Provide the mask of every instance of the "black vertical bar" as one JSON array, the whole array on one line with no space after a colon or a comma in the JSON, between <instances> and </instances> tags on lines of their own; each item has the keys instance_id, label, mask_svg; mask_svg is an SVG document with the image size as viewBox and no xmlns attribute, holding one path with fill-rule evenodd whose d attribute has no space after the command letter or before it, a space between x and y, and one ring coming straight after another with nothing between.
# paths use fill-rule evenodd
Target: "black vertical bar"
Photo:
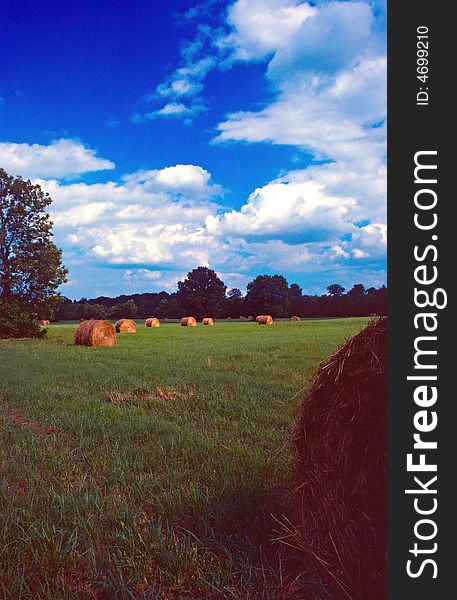
<instances>
[{"instance_id":1,"label":"black vertical bar","mask_svg":"<svg viewBox=\"0 0 457 600\"><path fill-rule=\"evenodd\" d=\"M389 529L388 561L389 600L428 600L455 597L453 582L455 573L453 542L456 531L452 508L457 504L452 489L457 436L454 406L457 401L455 387L451 383L452 337L457 328L452 321L450 282L452 275L451 263L456 255L453 238L457 239L453 217L456 192L450 187L453 153L448 148L455 131L455 117L449 108L456 81L455 48L456 35L450 11L454 5L445 2L390 0L388 14L388 218L389 237L388 258L389 292ZM437 472L407 472L407 455L412 452L416 463L421 451L414 448L414 416L422 409L414 401L414 389L427 383L438 390L438 402L427 409L429 420L434 410L438 418L437 428L422 435L423 440L438 441L437 449L424 450L426 462L437 463ZM437 331L427 333L438 340L421 342L438 353L427 357L427 363L437 365L437 369L414 369L414 343L418 336L425 336L422 318L414 324L415 315L422 312L435 313L438 324ZM447 291L448 305L443 309L415 306L414 288L429 290L430 296L437 287ZM436 150L436 154L421 155L420 162L438 165L436 170L422 171L423 179L437 177L437 184L414 183L415 153ZM426 211L415 208L414 197L419 189L432 189L438 197L436 208ZM426 263L429 275L435 265L439 274L434 284L418 285L414 273L415 268ZM428 486L437 493L406 494L404 490L421 488L413 479L416 474L425 485L436 474L436 482ZM414 223L415 212L426 222L435 212L439 221L433 230L420 230ZM422 519L429 519L436 523L438 533L429 540L418 539L414 528L423 536L433 535L434 527L431 523L416 524ZM421 257L427 245L436 247L438 257L431 248L422 262L413 257L415 245ZM437 376L437 382L407 380L408 375ZM416 497L418 509L431 510L437 500L437 510L429 515L419 515L414 505ZM427 71L423 68L424 46L428 46ZM433 193L424 192L419 199L433 201ZM407 573L407 560L411 560L410 570L416 577ZM415 542L420 552L413 554Z\"/></svg>"}]
</instances>

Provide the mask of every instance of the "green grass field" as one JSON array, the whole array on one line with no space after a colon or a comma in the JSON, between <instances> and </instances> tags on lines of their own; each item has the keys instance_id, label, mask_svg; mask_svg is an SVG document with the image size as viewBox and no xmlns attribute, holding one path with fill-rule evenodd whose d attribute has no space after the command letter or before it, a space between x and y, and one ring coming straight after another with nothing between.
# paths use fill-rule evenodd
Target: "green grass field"
<instances>
[{"instance_id":1,"label":"green grass field","mask_svg":"<svg viewBox=\"0 0 457 600\"><path fill-rule=\"evenodd\" d=\"M75 325L51 324L46 340L0 341L0 575L2 598L236 598L251 599L274 598L279 583L271 539L275 522L270 514L281 514L282 491L287 480L290 456L287 450L277 454L294 423L294 413L319 362L365 325L367 318L278 322L271 327L249 323L221 322L212 327L185 328L171 323L149 330L140 323L136 334L119 335L117 348L79 348L72 344Z\"/></svg>"}]
</instances>

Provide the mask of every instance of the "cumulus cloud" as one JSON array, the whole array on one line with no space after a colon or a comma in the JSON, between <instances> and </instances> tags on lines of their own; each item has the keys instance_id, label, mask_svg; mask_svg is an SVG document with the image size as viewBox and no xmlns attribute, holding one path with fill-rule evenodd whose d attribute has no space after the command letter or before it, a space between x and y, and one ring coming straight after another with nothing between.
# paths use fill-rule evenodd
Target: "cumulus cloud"
<instances>
[{"instance_id":1,"label":"cumulus cloud","mask_svg":"<svg viewBox=\"0 0 457 600\"><path fill-rule=\"evenodd\" d=\"M305 2L299 2L292 0L237 0L228 10L227 22L231 29L230 33L219 38L217 42L218 47L231 49L231 60L259 60L281 48L286 48L292 36L308 18L315 14L316 9Z\"/></svg>"},{"instance_id":2,"label":"cumulus cloud","mask_svg":"<svg viewBox=\"0 0 457 600\"><path fill-rule=\"evenodd\" d=\"M247 203L239 210L229 211L215 217L210 215L207 220L208 231L223 233L232 233L237 235L283 239L297 236L302 240L326 239L330 234L335 235L350 232L354 227L348 217L349 210L356 202L354 198L324 195L322 184L310 180L302 183L286 182L274 182L256 190L250 196Z\"/></svg>"},{"instance_id":3,"label":"cumulus cloud","mask_svg":"<svg viewBox=\"0 0 457 600\"><path fill-rule=\"evenodd\" d=\"M84 173L115 168L114 162L96 156L96 151L86 147L80 142L74 140L61 138L48 145L20 143L0 142L0 163L4 169L13 174L29 178L54 178L75 177Z\"/></svg>"},{"instance_id":4,"label":"cumulus cloud","mask_svg":"<svg viewBox=\"0 0 457 600\"><path fill-rule=\"evenodd\" d=\"M301 23L283 46L278 46L268 68L269 76L275 80L292 79L305 73L332 73L355 66L362 56L368 56L375 52L377 38L373 34L374 19L370 6L364 2L332 2L314 10L311 16Z\"/></svg>"},{"instance_id":5,"label":"cumulus cloud","mask_svg":"<svg viewBox=\"0 0 457 600\"><path fill-rule=\"evenodd\" d=\"M127 175L122 178L127 185L134 186L140 184L148 191L164 189L169 192L180 193L190 193L209 197L217 195L221 193L220 185L210 182L211 174L200 166L179 164L174 166L168 167L158 170L143 170Z\"/></svg>"},{"instance_id":6,"label":"cumulus cloud","mask_svg":"<svg viewBox=\"0 0 457 600\"><path fill-rule=\"evenodd\" d=\"M54 222L57 242L65 246L74 248L79 256L85 255L87 259L109 264L126 265L131 264L166 265L181 260L187 266L194 266L196 262L208 264L214 240L204 228L205 218L217 212L217 205L213 201L221 192L219 186L211 182L211 175L201 167L193 165L176 165L159 170L141 171L124 176L120 182L108 182L100 184L73 183L64 185L56 180L36 180L52 196L51 217Z\"/></svg>"}]
</instances>

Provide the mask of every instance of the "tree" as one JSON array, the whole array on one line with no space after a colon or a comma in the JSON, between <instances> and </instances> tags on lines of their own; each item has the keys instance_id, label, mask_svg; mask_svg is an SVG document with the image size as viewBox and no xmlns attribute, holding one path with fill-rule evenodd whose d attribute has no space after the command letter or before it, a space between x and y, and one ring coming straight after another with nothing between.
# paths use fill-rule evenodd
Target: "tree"
<instances>
[{"instance_id":1,"label":"tree","mask_svg":"<svg viewBox=\"0 0 457 600\"><path fill-rule=\"evenodd\" d=\"M242 293L240 289L236 288L233 288L229 290L228 289L227 296L230 299L238 299L242 298Z\"/></svg>"},{"instance_id":2,"label":"tree","mask_svg":"<svg viewBox=\"0 0 457 600\"><path fill-rule=\"evenodd\" d=\"M303 301L302 288L298 284L294 283L289 286L290 307L292 313L297 315L301 315L303 308Z\"/></svg>"},{"instance_id":3,"label":"tree","mask_svg":"<svg viewBox=\"0 0 457 600\"><path fill-rule=\"evenodd\" d=\"M290 303L289 288L286 280L283 276L277 275L270 276L268 275L258 276L247 285L247 290L246 300L252 312L270 314L275 317L283 317L290 315Z\"/></svg>"},{"instance_id":4,"label":"tree","mask_svg":"<svg viewBox=\"0 0 457 600\"><path fill-rule=\"evenodd\" d=\"M131 318L133 319L137 317L138 313L137 307L135 303L132 299L130 299L123 303L117 304L112 307L109 311L109 315L111 319ZM97 306L96 304L92 306Z\"/></svg>"},{"instance_id":5,"label":"tree","mask_svg":"<svg viewBox=\"0 0 457 600\"><path fill-rule=\"evenodd\" d=\"M365 289L364 285L359 283L360 284L354 284L351 290L348 291L348 296L360 296L364 294L365 293Z\"/></svg>"},{"instance_id":6,"label":"tree","mask_svg":"<svg viewBox=\"0 0 457 600\"><path fill-rule=\"evenodd\" d=\"M189 313L198 318L206 316L219 317L224 309L226 286L218 276L214 270L200 266L187 274L186 280L178 282L178 290L176 297L179 305Z\"/></svg>"},{"instance_id":7,"label":"tree","mask_svg":"<svg viewBox=\"0 0 457 600\"><path fill-rule=\"evenodd\" d=\"M56 298L56 289L66 281L67 270L61 263L62 253L51 240L52 234L52 223L45 209L53 202L48 194L43 192L39 185L33 185L30 181L8 175L4 170L0 168L0 300L2 312L8 315L8 327L0 324L0 337L40 337L42 333L34 321L50 298ZM17 332L14 326L17 322Z\"/></svg>"},{"instance_id":8,"label":"tree","mask_svg":"<svg viewBox=\"0 0 457 600\"><path fill-rule=\"evenodd\" d=\"M339 284L332 284L326 287L327 290L329 295L334 296L342 296L345 291L345 288Z\"/></svg>"},{"instance_id":9,"label":"tree","mask_svg":"<svg viewBox=\"0 0 457 600\"><path fill-rule=\"evenodd\" d=\"M238 288L234 288L229 290L227 294L227 298L225 304L224 317L238 318L240 316L248 316L242 314L245 313L246 304L242 296L242 292Z\"/></svg>"},{"instance_id":10,"label":"tree","mask_svg":"<svg viewBox=\"0 0 457 600\"><path fill-rule=\"evenodd\" d=\"M161 300L157 308L154 313L150 312L151 315L156 314L160 318L179 318L185 316L184 311L179 305L175 294L171 294Z\"/></svg>"}]
</instances>

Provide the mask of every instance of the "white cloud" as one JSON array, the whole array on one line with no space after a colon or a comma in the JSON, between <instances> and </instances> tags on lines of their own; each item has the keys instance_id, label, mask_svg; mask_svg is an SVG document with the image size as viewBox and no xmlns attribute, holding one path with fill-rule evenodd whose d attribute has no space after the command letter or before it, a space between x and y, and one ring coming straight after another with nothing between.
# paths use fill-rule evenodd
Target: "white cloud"
<instances>
[{"instance_id":1,"label":"white cloud","mask_svg":"<svg viewBox=\"0 0 457 600\"><path fill-rule=\"evenodd\" d=\"M385 129L371 126L385 120L386 110L385 102L386 66L384 57L365 61L349 72L345 72L323 82L316 77L298 86L291 86L286 90L271 104L259 112L239 112L229 115L227 120L219 124L216 141L232 141L267 142L299 146L310 150L318 157L346 161L352 158L366 162L370 158L383 159L385 150L384 142Z\"/></svg>"},{"instance_id":2,"label":"white cloud","mask_svg":"<svg viewBox=\"0 0 457 600\"><path fill-rule=\"evenodd\" d=\"M276 52L268 67L269 76L275 81L292 80L306 73L332 73L353 67L359 62L362 57L370 56L376 45L377 38L373 34L374 21L371 8L366 2L331 2L321 6L313 12L311 16L300 24L282 47L278 47Z\"/></svg>"},{"instance_id":3,"label":"white cloud","mask_svg":"<svg viewBox=\"0 0 457 600\"><path fill-rule=\"evenodd\" d=\"M183 193L190 192L194 194L201 194L210 197L220 193L220 186L216 184L210 183L211 174L200 166L179 164L174 166L168 167L158 170L144 170L124 176L123 180L127 185L134 186L140 184L148 191L164 189L170 192Z\"/></svg>"},{"instance_id":4,"label":"white cloud","mask_svg":"<svg viewBox=\"0 0 457 600\"><path fill-rule=\"evenodd\" d=\"M330 233L333 235L351 232L354 228L348 217L349 209L357 203L353 197L333 197L324 193L324 187L315 181L309 180L301 183L287 182L274 182L256 190L250 196L247 203L238 211L234 210L215 217L210 215L207 220L207 227L209 231L239 235L265 237L281 239L299 235L304 242L310 239L326 239Z\"/></svg>"},{"instance_id":5,"label":"white cloud","mask_svg":"<svg viewBox=\"0 0 457 600\"><path fill-rule=\"evenodd\" d=\"M158 110L152 112L145 115L148 118L153 118L159 116L180 116L192 114L192 109L188 107L181 103L172 102L167 104L162 108Z\"/></svg>"},{"instance_id":6,"label":"white cloud","mask_svg":"<svg viewBox=\"0 0 457 600\"><path fill-rule=\"evenodd\" d=\"M195 54L200 50L201 44L198 44L198 37L196 42L187 46L184 51L184 54L187 58L185 66L179 68L163 83L157 87L156 92L159 96L166 97L172 97L193 96L200 92L203 88L201 82L206 76L209 71L216 65L216 61L215 57L207 56L195 60ZM202 32L199 33L201 38Z\"/></svg>"},{"instance_id":7,"label":"white cloud","mask_svg":"<svg viewBox=\"0 0 457 600\"><path fill-rule=\"evenodd\" d=\"M218 210L213 200L220 192L220 187L210 181L210 174L201 167L193 165L177 165L159 170L141 171L124 176L121 182L109 182L101 184L76 183L63 185L56 180L36 180L54 198L51 207L51 217L55 223L56 242L79 249L79 256L84 255L89 260L118 265L133 264L164 265L181 261L186 268L195 266L195 262L209 264L214 240L204 228L205 219Z\"/></svg>"},{"instance_id":8,"label":"white cloud","mask_svg":"<svg viewBox=\"0 0 457 600\"><path fill-rule=\"evenodd\" d=\"M303 22L315 13L315 9L305 2L299 2L292 0L238 0L229 8L227 20L232 30L228 35L218 39L218 46L228 48L232 51L232 60L245 60L260 59L281 48L286 48L291 37L300 27Z\"/></svg>"},{"instance_id":9,"label":"white cloud","mask_svg":"<svg viewBox=\"0 0 457 600\"><path fill-rule=\"evenodd\" d=\"M13 175L21 175L27 178L53 178L74 177L86 172L97 171L115 168L114 162L97 157L95 150L86 147L80 142L69 139L59 139L47 145L20 143L0 142L0 165Z\"/></svg>"}]
</instances>

